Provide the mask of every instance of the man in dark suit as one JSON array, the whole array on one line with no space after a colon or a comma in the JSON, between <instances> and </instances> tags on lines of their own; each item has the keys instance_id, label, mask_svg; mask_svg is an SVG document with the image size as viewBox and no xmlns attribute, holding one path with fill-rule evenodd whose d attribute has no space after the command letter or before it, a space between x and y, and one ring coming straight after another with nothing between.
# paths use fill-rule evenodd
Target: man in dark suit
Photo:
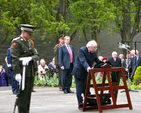
<instances>
[{"instance_id":1,"label":"man in dark suit","mask_svg":"<svg viewBox=\"0 0 141 113\"><path fill-rule=\"evenodd\" d=\"M127 59L123 60L122 67L123 67L126 79L128 79L128 75L130 78L131 73L129 71L131 64L131 57L130 53L128 54L126 54L126 58Z\"/></svg>"},{"instance_id":2,"label":"man in dark suit","mask_svg":"<svg viewBox=\"0 0 141 113\"><path fill-rule=\"evenodd\" d=\"M86 46L82 47L78 50L77 56L74 66L72 73L72 75L76 76L75 77L76 87L77 97L78 103L78 107L81 107L82 103L83 100L81 95L84 91L85 89L85 85L87 84L85 84L87 76L87 75L89 71L93 65L94 61L97 63L100 62L100 61L97 56L97 54L95 50L97 49L97 43L93 40L91 41L89 41Z\"/></svg>"},{"instance_id":3,"label":"man in dark suit","mask_svg":"<svg viewBox=\"0 0 141 113\"><path fill-rule=\"evenodd\" d=\"M59 48L59 62L62 72L62 88L65 94L70 93L74 93L74 92L70 90L72 82L72 77L71 73L73 68L73 62L75 61L74 56L74 50L72 46L68 44L70 43L70 38L69 36L65 36L64 39L65 44L60 47Z\"/></svg>"},{"instance_id":4,"label":"man in dark suit","mask_svg":"<svg viewBox=\"0 0 141 113\"><path fill-rule=\"evenodd\" d=\"M118 52L114 51L112 53L112 58L109 59L109 61L112 65L114 67L121 67L121 59L117 57L117 53ZM117 80L117 72L113 72L111 73L112 81L112 82L116 82Z\"/></svg>"},{"instance_id":5,"label":"man in dark suit","mask_svg":"<svg viewBox=\"0 0 141 113\"><path fill-rule=\"evenodd\" d=\"M137 67L140 66L141 66L141 56L139 56L139 51L137 49L135 53L135 49L134 52L136 56L133 56L131 59L131 65L130 70L132 70L131 80L132 80Z\"/></svg>"}]
</instances>

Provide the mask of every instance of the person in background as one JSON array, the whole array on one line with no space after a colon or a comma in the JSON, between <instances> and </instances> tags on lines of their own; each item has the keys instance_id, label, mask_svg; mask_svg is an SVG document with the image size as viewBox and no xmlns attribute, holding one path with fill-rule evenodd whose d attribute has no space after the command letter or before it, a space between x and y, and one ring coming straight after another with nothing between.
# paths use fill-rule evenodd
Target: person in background
<instances>
[{"instance_id":1,"label":"person in background","mask_svg":"<svg viewBox=\"0 0 141 113\"><path fill-rule=\"evenodd\" d=\"M92 40L88 42L86 46L82 47L78 50L76 61L75 60L74 67L72 72L72 76L73 75L75 76L76 90L77 97L78 103L78 108L80 109L83 105L82 100L83 102L82 95L81 97L82 93L85 93L86 81L89 70L91 69L94 62L99 63L100 61L98 57L96 52L97 46L97 44L95 40Z\"/></svg>"},{"instance_id":2,"label":"person in background","mask_svg":"<svg viewBox=\"0 0 141 113\"><path fill-rule=\"evenodd\" d=\"M131 64L130 69L132 72L131 76L131 80L133 80L133 77L136 70L138 66L141 66L141 56L139 56L139 51L138 50L134 51L136 50L132 51L137 55L135 57L134 55L131 59Z\"/></svg>"},{"instance_id":3,"label":"person in background","mask_svg":"<svg viewBox=\"0 0 141 113\"><path fill-rule=\"evenodd\" d=\"M12 76L11 72L8 68L7 59L7 55L5 58L5 63L3 64L2 65L5 70L6 74L7 85L10 86L12 85Z\"/></svg>"},{"instance_id":4,"label":"person in background","mask_svg":"<svg viewBox=\"0 0 141 113\"><path fill-rule=\"evenodd\" d=\"M12 90L13 94L17 94L18 90L17 82L16 81L14 77L12 66L12 57L10 52L10 48L8 48L7 51L7 65L9 70L11 74L12 80ZM11 39L11 44L13 40L13 39L17 37L15 37Z\"/></svg>"},{"instance_id":5,"label":"person in background","mask_svg":"<svg viewBox=\"0 0 141 113\"><path fill-rule=\"evenodd\" d=\"M126 58L127 59L123 60L122 68L123 67L126 79L128 79L128 75L130 78L131 74L131 73L129 69L130 69L131 63L131 54L126 54Z\"/></svg>"},{"instance_id":6,"label":"person in background","mask_svg":"<svg viewBox=\"0 0 141 113\"><path fill-rule=\"evenodd\" d=\"M0 88L2 86L2 82L1 75L0 76ZM1 68L0 70L1 72Z\"/></svg>"},{"instance_id":7,"label":"person in background","mask_svg":"<svg viewBox=\"0 0 141 113\"><path fill-rule=\"evenodd\" d=\"M30 40L32 35L34 34L34 30L36 27L32 25L26 24L22 24L20 25L21 29L21 35L18 37L13 39L10 49L10 51L12 58L12 68L14 73L15 79L20 87L21 83L22 77L23 67L24 66L26 66L25 75L25 88L23 89L19 89L18 98L18 113L29 113L30 111L30 106L31 94L33 87L35 73L37 64L37 60L39 60L39 56L37 51ZM21 61L19 61L20 58L25 58Z\"/></svg>"},{"instance_id":8,"label":"person in background","mask_svg":"<svg viewBox=\"0 0 141 113\"><path fill-rule=\"evenodd\" d=\"M58 71L55 64L55 57L54 59L53 57L52 62L50 62L48 66L50 71L51 71L51 75L53 78L54 73L57 72L58 72Z\"/></svg>"},{"instance_id":9,"label":"person in background","mask_svg":"<svg viewBox=\"0 0 141 113\"><path fill-rule=\"evenodd\" d=\"M72 77L71 73L73 68L73 65L75 60L74 55L74 51L73 46L72 46L68 43L70 43L70 38L69 36L65 36L64 39L65 44L60 47L59 48L59 62L62 72L62 88L64 92L64 94L70 93L74 93L74 92L70 90L72 82Z\"/></svg>"},{"instance_id":10,"label":"person in background","mask_svg":"<svg viewBox=\"0 0 141 113\"><path fill-rule=\"evenodd\" d=\"M103 58L102 56L101 56L98 57L101 62Z\"/></svg>"},{"instance_id":11,"label":"person in background","mask_svg":"<svg viewBox=\"0 0 141 113\"><path fill-rule=\"evenodd\" d=\"M5 69L4 69L2 65L0 65L0 71L1 81L1 85L2 87L7 86L6 75Z\"/></svg>"},{"instance_id":12,"label":"person in background","mask_svg":"<svg viewBox=\"0 0 141 113\"><path fill-rule=\"evenodd\" d=\"M132 59L135 55L135 50L133 49L130 51L130 55Z\"/></svg>"},{"instance_id":13,"label":"person in background","mask_svg":"<svg viewBox=\"0 0 141 113\"><path fill-rule=\"evenodd\" d=\"M118 52L114 51L112 53L112 58L111 58L108 60L110 64L112 64L113 67L121 67L121 59L117 57L117 53ZM111 80L112 78L112 82L116 82L117 80L117 71L116 73L115 71L111 73L111 78L112 76Z\"/></svg>"},{"instance_id":14,"label":"person in background","mask_svg":"<svg viewBox=\"0 0 141 113\"><path fill-rule=\"evenodd\" d=\"M102 61L105 63L107 62L107 57L103 57Z\"/></svg>"},{"instance_id":15,"label":"person in background","mask_svg":"<svg viewBox=\"0 0 141 113\"><path fill-rule=\"evenodd\" d=\"M38 67L38 75L40 80L43 81L41 80L45 81L45 76L49 70L48 66L46 65L46 61L43 59L40 60L40 65Z\"/></svg>"},{"instance_id":16,"label":"person in background","mask_svg":"<svg viewBox=\"0 0 141 113\"><path fill-rule=\"evenodd\" d=\"M59 47L63 45L64 43L64 35L60 35L58 41L59 39L59 43L55 45L54 50L54 55L56 67L58 69L58 73L59 75L58 76L59 82L58 86L59 84L59 90L62 91L62 85L61 80L62 76L61 69L59 63L59 58L58 60L59 56Z\"/></svg>"},{"instance_id":17,"label":"person in background","mask_svg":"<svg viewBox=\"0 0 141 113\"><path fill-rule=\"evenodd\" d=\"M123 65L123 61L125 58L123 54L119 54L119 56L118 56L121 60L121 65Z\"/></svg>"}]
</instances>

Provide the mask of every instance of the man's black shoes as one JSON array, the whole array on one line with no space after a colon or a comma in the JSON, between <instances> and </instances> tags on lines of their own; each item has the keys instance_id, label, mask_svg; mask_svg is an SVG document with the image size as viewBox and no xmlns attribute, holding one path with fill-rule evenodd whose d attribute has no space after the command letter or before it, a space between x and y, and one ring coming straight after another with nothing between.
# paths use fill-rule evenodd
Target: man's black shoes
<instances>
[{"instance_id":1,"label":"man's black shoes","mask_svg":"<svg viewBox=\"0 0 141 113\"><path fill-rule=\"evenodd\" d=\"M64 90L64 94L71 93L75 93L73 91L69 90Z\"/></svg>"},{"instance_id":2,"label":"man's black shoes","mask_svg":"<svg viewBox=\"0 0 141 113\"><path fill-rule=\"evenodd\" d=\"M71 93L75 93L73 91L69 90L66 92Z\"/></svg>"},{"instance_id":3,"label":"man's black shoes","mask_svg":"<svg viewBox=\"0 0 141 113\"><path fill-rule=\"evenodd\" d=\"M68 93L67 90L64 90L64 94L67 94Z\"/></svg>"}]
</instances>

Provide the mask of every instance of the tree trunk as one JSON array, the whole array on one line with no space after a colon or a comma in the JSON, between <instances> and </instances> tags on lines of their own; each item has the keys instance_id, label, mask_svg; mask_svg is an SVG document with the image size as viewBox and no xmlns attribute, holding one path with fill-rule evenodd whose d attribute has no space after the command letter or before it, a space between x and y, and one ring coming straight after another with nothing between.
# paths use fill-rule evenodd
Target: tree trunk
<instances>
[{"instance_id":1,"label":"tree trunk","mask_svg":"<svg viewBox=\"0 0 141 113\"><path fill-rule=\"evenodd\" d=\"M135 35L137 35L140 31L141 33L141 30L138 30L141 16L140 15L141 5L140 7L141 2L139 1L133 2L135 3L137 7L136 6L136 10L135 14L136 14L134 19L135 19L134 23L131 23L131 17L130 19L131 15L131 12L129 11L132 11L130 4L132 3L129 2L125 5L124 1L121 2L123 2L122 6L123 10L123 17L121 31L121 40L122 38L121 42L123 43L128 42L130 41L131 42L126 44L130 45L131 48L129 49L133 49L133 42L132 42ZM124 48L123 53L125 55L126 55L126 51ZM131 24L134 24L132 28L131 25Z\"/></svg>"},{"instance_id":2,"label":"tree trunk","mask_svg":"<svg viewBox=\"0 0 141 113\"><path fill-rule=\"evenodd\" d=\"M123 18L122 22L121 35L121 41L124 45L125 42L132 41L131 36L131 28L130 23L131 19L130 18L130 14L126 8L124 7L127 7L123 5ZM121 50L123 51L124 56L126 56L127 53L126 49ZM129 10L130 8L130 3L127 3L127 6ZM129 45L131 45L131 43L126 43Z\"/></svg>"},{"instance_id":3,"label":"tree trunk","mask_svg":"<svg viewBox=\"0 0 141 113\"><path fill-rule=\"evenodd\" d=\"M100 36L100 29L99 31L98 27L93 27L92 30L94 32L91 33L92 39L94 39L97 43L98 47L97 45L97 55L100 56L101 55L100 50L100 44L99 40Z\"/></svg>"}]
</instances>

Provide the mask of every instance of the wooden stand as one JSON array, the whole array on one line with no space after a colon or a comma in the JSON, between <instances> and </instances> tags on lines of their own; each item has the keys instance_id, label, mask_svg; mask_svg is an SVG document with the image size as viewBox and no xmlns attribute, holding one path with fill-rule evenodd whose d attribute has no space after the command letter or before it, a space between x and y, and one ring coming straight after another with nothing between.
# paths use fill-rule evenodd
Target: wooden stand
<instances>
[{"instance_id":1,"label":"wooden stand","mask_svg":"<svg viewBox=\"0 0 141 113\"><path fill-rule=\"evenodd\" d=\"M103 111L101 110L108 109L121 108L125 107L129 107L131 111L132 107L131 101L130 99L129 92L127 87L126 80L123 69L122 67L117 67L119 68L99 68L91 69L88 74L86 86L85 95L84 95L85 97L83 105L82 111L85 111L89 109L98 109L100 113ZM115 103L117 102L117 98L118 90L120 89L125 89L125 91L127 98L127 102L129 103L125 104L119 104ZM97 84L95 78L94 73L97 72L101 72L105 73L103 75L103 79L101 84ZM94 97L92 98L96 97L97 105L98 106L89 106L87 103L87 98L89 98L90 97ZM110 76L110 75L112 71L118 71L118 73L117 82L112 82ZM102 98L104 97L108 97L106 96L111 97L112 102L110 104L102 105L101 106ZM123 84L123 86L119 86L120 77L124 78L123 79L124 86ZM89 94L90 88L93 87L94 89L95 94ZM105 83L106 77L107 75L108 83ZM90 84L90 81L92 77L92 80L93 84ZM105 90L108 90L108 93L104 93Z\"/></svg>"}]
</instances>

